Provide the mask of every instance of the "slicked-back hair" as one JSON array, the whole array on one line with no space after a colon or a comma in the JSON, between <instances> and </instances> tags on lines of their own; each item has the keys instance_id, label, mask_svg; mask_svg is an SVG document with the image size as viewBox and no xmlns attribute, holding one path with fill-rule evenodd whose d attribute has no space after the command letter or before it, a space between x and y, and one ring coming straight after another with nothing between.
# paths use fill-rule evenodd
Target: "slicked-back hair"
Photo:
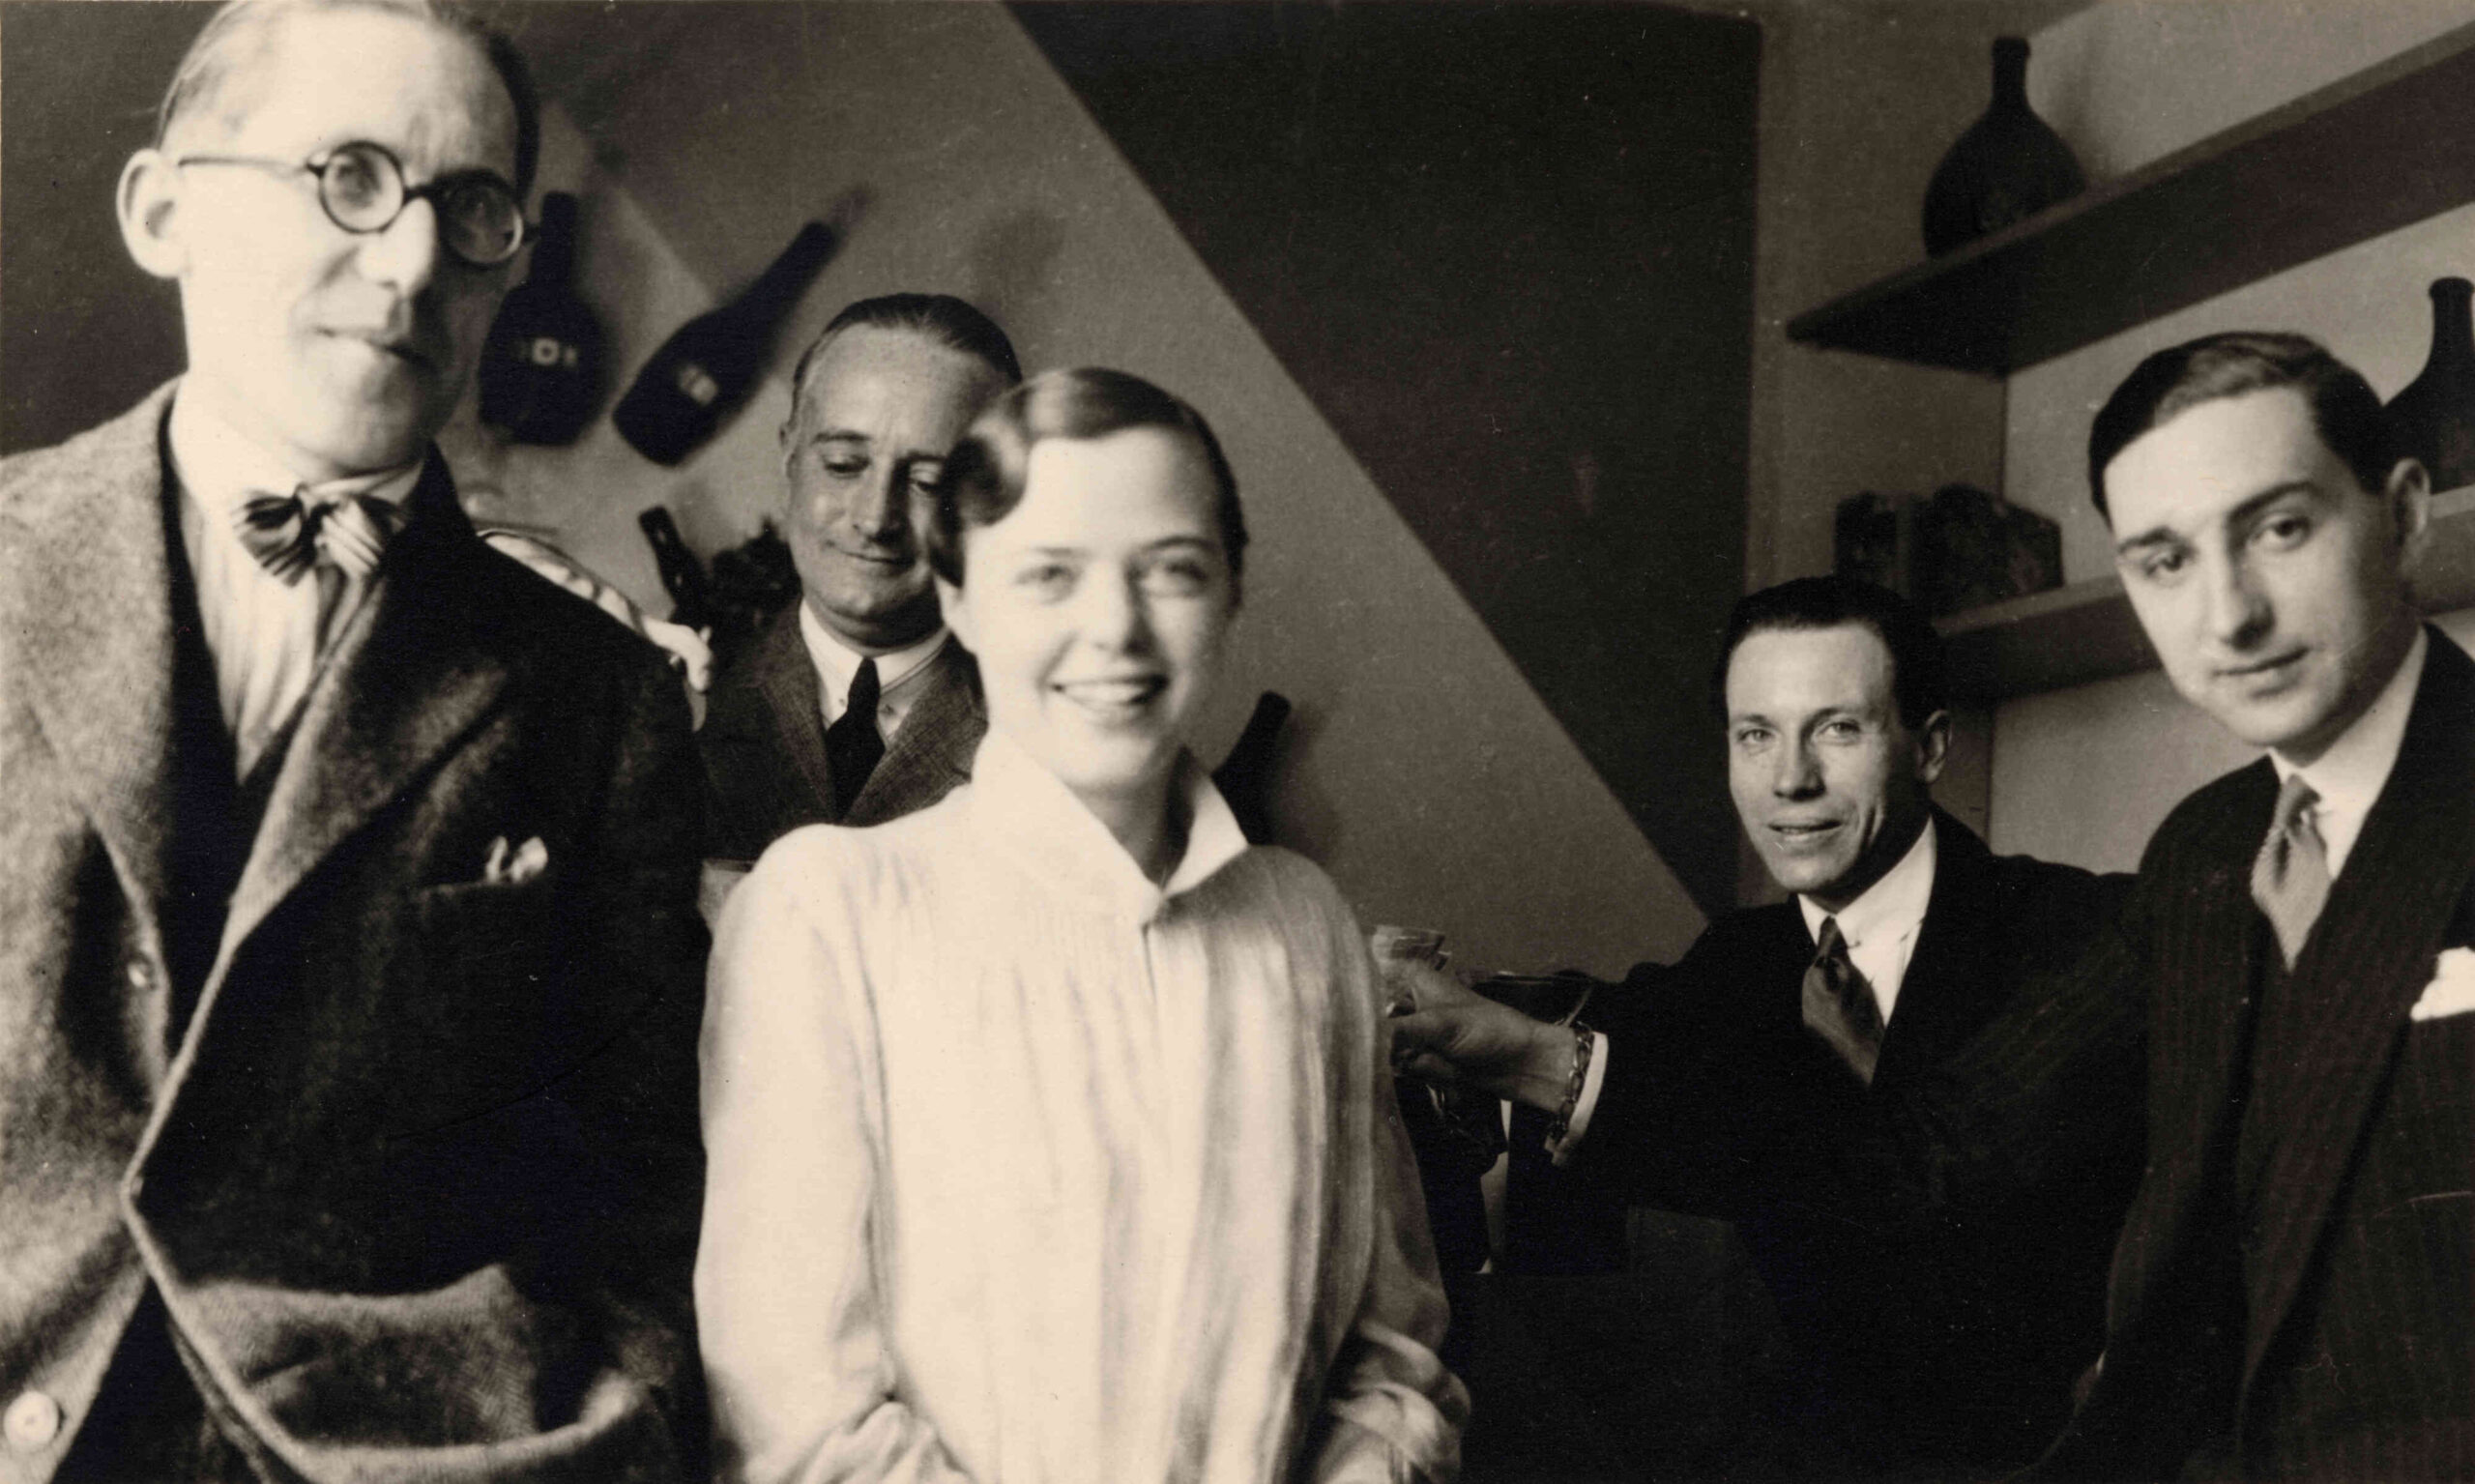
<instances>
[{"instance_id":1,"label":"slicked-back hair","mask_svg":"<svg viewBox=\"0 0 2475 1484\"><path fill-rule=\"evenodd\" d=\"M984 410L946 461L935 504L922 535L926 559L938 578L957 588L964 582L963 533L1002 521L1024 498L1031 450L1050 439L1090 440L1136 428L1156 428L1192 439L1205 456L1215 489L1214 518L1232 578L1240 576L1247 534L1234 476L1214 433L1201 414L1177 396L1139 377L1111 369L1081 367L1047 371L1013 389Z\"/></svg>"},{"instance_id":2,"label":"slicked-back hair","mask_svg":"<svg viewBox=\"0 0 2475 1484\"><path fill-rule=\"evenodd\" d=\"M1948 705L1945 656L1940 637L1922 608L1887 589L1856 578L1834 574L1794 579L1740 597L1731 613L1713 681L1714 693L1724 715L1726 679L1734 653L1747 637L1759 632L1820 630L1854 624L1873 631L1884 644L1891 659L1895 702L1902 724L1913 733Z\"/></svg>"},{"instance_id":3,"label":"slicked-back hair","mask_svg":"<svg viewBox=\"0 0 2475 1484\"><path fill-rule=\"evenodd\" d=\"M2379 497L2402 452L2393 422L2366 379L2311 337L2287 333L2229 332L2198 338L2148 356L2115 390L2090 425L2087 471L2092 500L2100 514L2110 517L2104 472L2132 442L2196 405L2257 392L2291 387L2303 396L2322 443L2344 463L2367 493Z\"/></svg>"},{"instance_id":4,"label":"slicked-back hair","mask_svg":"<svg viewBox=\"0 0 2475 1484\"><path fill-rule=\"evenodd\" d=\"M465 39L483 54L510 100L516 129L514 187L520 199L530 193L540 152L539 100L526 63L510 40L455 0L232 0L211 18L185 54L159 107L155 146L161 148L180 120L228 102L226 95L236 80L269 57L283 25L296 18L322 14L358 11L402 15Z\"/></svg>"},{"instance_id":5,"label":"slicked-back hair","mask_svg":"<svg viewBox=\"0 0 2475 1484\"><path fill-rule=\"evenodd\" d=\"M802 403L805 382L814 362L831 341L848 329L871 328L916 335L931 342L976 358L996 371L1008 389L1022 383L1023 374L1011 340L990 316L966 301L948 294L903 292L855 301L836 313L801 355L794 370L791 392L794 422Z\"/></svg>"}]
</instances>

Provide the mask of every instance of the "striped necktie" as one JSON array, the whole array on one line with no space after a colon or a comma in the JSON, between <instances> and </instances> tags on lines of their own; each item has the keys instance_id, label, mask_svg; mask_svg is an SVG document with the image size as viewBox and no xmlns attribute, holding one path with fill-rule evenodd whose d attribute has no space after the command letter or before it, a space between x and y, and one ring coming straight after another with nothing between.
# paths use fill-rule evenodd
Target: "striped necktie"
<instances>
[{"instance_id":1,"label":"striped necktie","mask_svg":"<svg viewBox=\"0 0 2475 1484\"><path fill-rule=\"evenodd\" d=\"M1885 1026L1872 991L1850 960L1843 934L1834 917L1824 917L1814 959L1802 978L1802 1013L1804 1023L1869 1087L1872 1081Z\"/></svg>"},{"instance_id":2,"label":"striped necktie","mask_svg":"<svg viewBox=\"0 0 2475 1484\"><path fill-rule=\"evenodd\" d=\"M399 505L368 495L315 490L304 485L289 495L260 494L244 501L236 515L239 538L265 569L289 586L313 569L320 573L319 649L322 653L331 641L338 619L351 611L380 565L387 543L402 529L407 513Z\"/></svg>"},{"instance_id":3,"label":"striped necktie","mask_svg":"<svg viewBox=\"0 0 2475 1484\"><path fill-rule=\"evenodd\" d=\"M2332 889L2325 846L2313 814L2319 798L2299 772L2286 778L2277 800L2271 827L2255 860L2251 881L2252 896L2273 927L2288 969L2293 967Z\"/></svg>"}]
</instances>

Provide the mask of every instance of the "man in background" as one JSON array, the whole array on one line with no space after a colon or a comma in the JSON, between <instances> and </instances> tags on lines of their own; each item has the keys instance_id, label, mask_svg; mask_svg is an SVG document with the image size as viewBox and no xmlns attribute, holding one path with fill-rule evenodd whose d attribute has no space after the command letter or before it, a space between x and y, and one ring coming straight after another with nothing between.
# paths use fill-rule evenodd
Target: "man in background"
<instances>
[{"instance_id":1,"label":"man in background","mask_svg":"<svg viewBox=\"0 0 2475 1484\"><path fill-rule=\"evenodd\" d=\"M1718 919L1673 970L1647 965L1589 1002L1590 1026L1547 1026L1412 970L1418 1011L1396 1022L1396 1051L1412 1073L1474 1086L1555 1117L1549 1142L1570 1175L1653 1206L1733 1220L1778 1306L1789 1350L1779 1454L1742 1464L1764 1474L1979 1476L2029 1463L2066 1417L2073 1379L2098 1348L2105 1263L2139 1168L2139 1012L2117 984L2074 972L2111 932L2122 882L2024 858L2001 858L1929 799L1949 745L1939 640L1922 613L1886 590L1830 576L1793 581L1742 598L1726 631L1723 687L1732 793L1745 831L1790 900Z\"/></svg>"},{"instance_id":2,"label":"man in background","mask_svg":"<svg viewBox=\"0 0 2475 1484\"><path fill-rule=\"evenodd\" d=\"M801 597L714 679L699 742L712 786L710 854L743 867L790 829L812 823L876 824L930 805L967 777L986 722L973 661L946 630L913 521L912 504L930 492L947 454L984 404L1022 378L1005 335L976 308L949 295L899 294L859 301L839 311L802 357L794 377L792 411L781 431L784 530L801 579Z\"/></svg>"},{"instance_id":3,"label":"man in background","mask_svg":"<svg viewBox=\"0 0 2475 1484\"><path fill-rule=\"evenodd\" d=\"M2083 1405L2042 1472L2064 1477L2291 1477L2396 1480L2475 1478L2475 668L2456 643L2418 622L2404 575L2428 523L2428 482L2362 377L2302 336L2240 333L2209 336L2150 356L2118 388L2092 424L2087 467L2132 604L2177 691L2265 757L2194 793L2159 827L2144 855L2125 932L2150 994L2149 1162L2112 1266L2108 1345Z\"/></svg>"},{"instance_id":4,"label":"man in background","mask_svg":"<svg viewBox=\"0 0 2475 1484\"><path fill-rule=\"evenodd\" d=\"M410 0L256 0L220 10L190 47L163 102L156 142L127 162L116 200L124 241L141 268L179 286L188 371L122 416L65 444L0 462L0 1480L666 1479L700 1475L705 1427L688 1292L701 1185L693 1065L705 938L694 910L702 790L681 691L655 649L480 543L430 440L461 397L520 245L539 136L533 87L511 46L451 7Z\"/></svg>"}]
</instances>

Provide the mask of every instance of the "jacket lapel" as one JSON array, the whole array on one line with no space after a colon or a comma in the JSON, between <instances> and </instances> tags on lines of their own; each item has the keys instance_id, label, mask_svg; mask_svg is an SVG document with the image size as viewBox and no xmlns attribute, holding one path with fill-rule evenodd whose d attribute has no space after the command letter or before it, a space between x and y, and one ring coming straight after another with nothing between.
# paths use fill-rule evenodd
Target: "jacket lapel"
<instances>
[{"instance_id":1,"label":"jacket lapel","mask_svg":"<svg viewBox=\"0 0 2475 1484\"><path fill-rule=\"evenodd\" d=\"M2248 1044L2265 930L2250 893L2250 868L2272 819L2279 784L2273 768L2264 757L2233 775L2226 804L2206 817L2191 846L2191 857L2164 876L2151 910L2173 914L2174 930L2154 949L2161 957L2149 966L2159 1002L2153 1006L2149 1126L2197 1131L2170 1149L2151 1149L2152 1161L2181 1161L2171 1177L2149 1181L2179 1208L2202 1196L2211 1160L2228 1151L2239 1062Z\"/></svg>"},{"instance_id":2,"label":"jacket lapel","mask_svg":"<svg viewBox=\"0 0 2475 1484\"><path fill-rule=\"evenodd\" d=\"M2257 950L2266 932L2249 894L2250 864L2270 823L2279 787L2272 766L2263 758L2210 786L2206 808L2179 812L2160 832L2174 845L2144 859L2124 927L2150 993L2147 1092L2148 1168L2125 1218L2109 1283L2108 1353L2101 1359L2106 1406L2117 1411L2149 1406L2149 1387L2193 1387L2198 1352L2222 1343L2194 1321L2195 1312L2212 1313L2220 1294L2215 1278L2239 1261L2214 1213L2230 1170L2234 1081L2251 1024ZM2114 1425L2093 1402L2074 1423L2074 1431L2102 1437Z\"/></svg>"},{"instance_id":3,"label":"jacket lapel","mask_svg":"<svg viewBox=\"0 0 2475 1484\"><path fill-rule=\"evenodd\" d=\"M1936 1065L1996 1008L1996 993L1985 967L1991 948L1992 914L1985 899L1992 854L1972 832L1937 809L1929 828L1937 830L1936 870L1926 913L1882 1041L1874 1086L1879 1088Z\"/></svg>"},{"instance_id":4,"label":"jacket lapel","mask_svg":"<svg viewBox=\"0 0 2475 1484\"><path fill-rule=\"evenodd\" d=\"M2363 1125L2394 1063L2410 1007L2426 983L2453 913L2475 874L2475 665L2443 635L2430 631L2428 658L2399 756L2295 969L2290 991L2308 1011L2314 1075L2300 1082L2294 1094L2257 1111L2278 1121L2276 1152L2264 1178L2260 1205L2264 1213L2245 1370L2246 1386L2292 1302L2360 1144Z\"/></svg>"},{"instance_id":5,"label":"jacket lapel","mask_svg":"<svg viewBox=\"0 0 2475 1484\"><path fill-rule=\"evenodd\" d=\"M950 635L930 661L921 695L905 717L898 734L854 802L845 823L857 826L878 823L912 811L969 778L974 758L986 727L975 666L968 653Z\"/></svg>"},{"instance_id":6,"label":"jacket lapel","mask_svg":"<svg viewBox=\"0 0 2475 1484\"><path fill-rule=\"evenodd\" d=\"M814 663L799 630L801 598L787 606L765 633L756 661L754 680L766 703L780 754L793 760L799 777L810 792L809 808L784 817L833 818L834 788L824 745L822 693Z\"/></svg>"},{"instance_id":7,"label":"jacket lapel","mask_svg":"<svg viewBox=\"0 0 2475 1484\"><path fill-rule=\"evenodd\" d=\"M506 687L506 662L478 626L494 616L474 612L468 599L476 588L465 566L486 551L458 509L445 465L434 452L413 496L415 517L389 549L380 588L335 641L335 648L313 683L226 919L221 946L196 1018L205 1021L215 993L239 947L303 879L488 711Z\"/></svg>"},{"instance_id":8,"label":"jacket lapel","mask_svg":"<svg viewBox=\"0 0 2475 1484\"><path fill-rule=\"evenodd\" d=\"M160 439L173 390L168 384L127 414L49 454L59 465L17 509L22 534L3 539L12 575L0 588L0 620L22 638L15 648L28 693L58 761L110 855L145 937L160 951L159 913L169 880L169 825L175 812L174 726L175 619L166 475Z\"/></svg>"}]
</instances>

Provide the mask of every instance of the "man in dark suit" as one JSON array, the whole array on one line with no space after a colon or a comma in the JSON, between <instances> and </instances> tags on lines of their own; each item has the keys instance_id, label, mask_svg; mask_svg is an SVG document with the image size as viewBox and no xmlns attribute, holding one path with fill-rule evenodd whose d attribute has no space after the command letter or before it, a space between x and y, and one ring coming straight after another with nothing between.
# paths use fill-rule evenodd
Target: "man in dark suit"
<instances>
[{"instance_id":1,"label":"man in dark suit","mask_svg":"<svg viewBox=\"0 0 2475 1484\"><path fill-rule=\"evenodd\" d=\"M1928 797L1948 746L1939 641L1921 613L1888 592L1846 579L1812 577L1748 596L1730 621L1723 681L1732 790L1741 821L1771 874L1794 899L1720 918L1674 969L1645 966L1590 1000L1591 1026L1543 1026L1423 973L1412 981L1420 1010L1396 1023L1396 1048L1413 1073L1474 1085L1553 1115L1557 1163L1651 1205L1734 1220L1777 1303L1787 1343L1786 1448L1763 1471L1919 1476L1980 1474L2028 1463L2065 1417L2073 1379L2098 1348L2105 1261L2138 1171L2139 1013L2118 985L2073 972L2111 929L2122 882L2024 858L1998 858Z\"/></svg>"},{"instance_id":2,"label":"man in dark suit","mask_svg":"<svg viewBox=\"0 0 2475 1484\"><path fill-rule=\"evenodd\" d=\"M2150 992L2149 1163L2112 1266L2107 1348L2082 1408L2043 1471L2069 1477L2260 1476L2394 1480L2475 1477L2475 664L2440 632L2418 624L2403 573L2427 525L2429 484L2362 378L2302 336L2232 333L2153 355L2118 388L2091 428L2088 469L2134 608L2178 692L2268 756L2194 793L2159 828L2142 861L2125 933Z\"/></svg>"},{"instance_id":3,"label":"man in dark suit","mask_svg":"<svg viewBox=\"0 0 2475 1484\"><path fill-rule=\"evenodd\" d=\"M946 630L912 520L912 503L931 490L946 454L986 401L1022 379L1013 349L1000 328L969 304L947 295L900 294L857 302L836 314L801 359L794 377L793 411L780 432L786 490L781 515L801 582L801 601L788 608L713 682L699 741L712 787L711 854L742 868L784 832L809 823L876 824L930 805L966 778L986 724L975 665Z\"/></svg>"},{"instance_id":4,"label":"man in dark suit","mask_svg":"<svg viewBox=\"0 0 2475 1484\"><path fill-rule=\"evenodd\" d=\"M462 394L519 243L539 135L530 83L505 41L436 6L365 1L229 7L202 31L167 94L156 145L131 158L118 189L123 237L141 267L179 285L188 373L98 429L0 465L0 1480L669 1479L697 1473L705 1430L688 1295L700 1184L693 1060L704 937L694 908L701 787L681 689L652 647L480 543L430 439Z\"/></svg>"}]
</instances>

